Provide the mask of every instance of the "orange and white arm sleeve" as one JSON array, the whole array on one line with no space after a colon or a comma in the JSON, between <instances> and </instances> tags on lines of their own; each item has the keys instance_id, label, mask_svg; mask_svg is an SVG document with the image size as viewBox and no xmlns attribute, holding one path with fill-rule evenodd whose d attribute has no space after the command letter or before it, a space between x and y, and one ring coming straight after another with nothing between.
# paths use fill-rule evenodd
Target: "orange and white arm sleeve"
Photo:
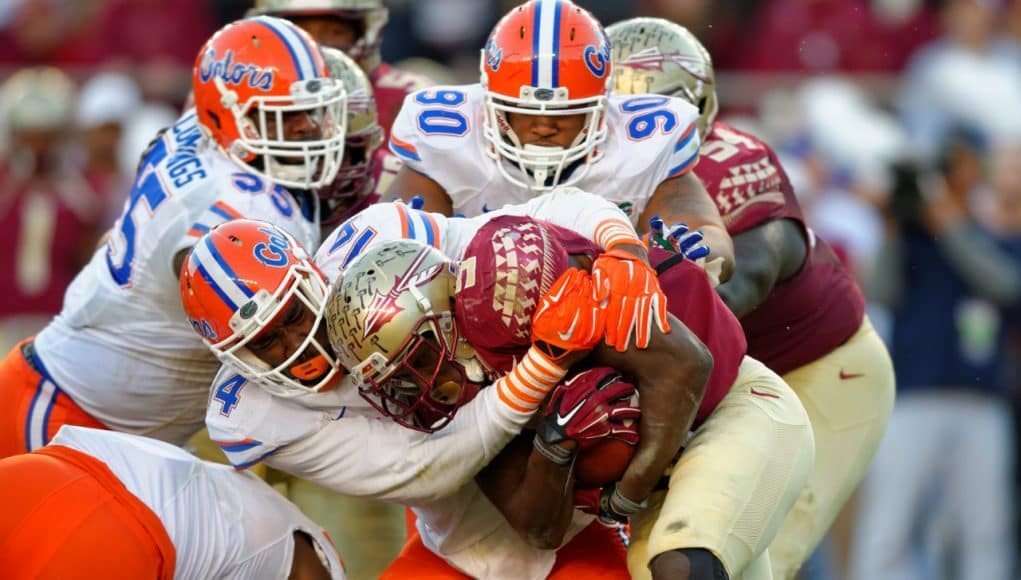
<instances>
[{"instance_id":1,"label":"orange and white arm sleeve","mask_svg":"<svg viewBox=\"0 0 1021 580\"><path fill-rule=\"evenodd\" d=\"M516 363L509 373L495 382L492 387L497 392L502 414L506 413L508 419L516 423L522 419L527 421L542 404L546 397L568 373L533 345L521 360Z\"/></svg>"}]
</instances>

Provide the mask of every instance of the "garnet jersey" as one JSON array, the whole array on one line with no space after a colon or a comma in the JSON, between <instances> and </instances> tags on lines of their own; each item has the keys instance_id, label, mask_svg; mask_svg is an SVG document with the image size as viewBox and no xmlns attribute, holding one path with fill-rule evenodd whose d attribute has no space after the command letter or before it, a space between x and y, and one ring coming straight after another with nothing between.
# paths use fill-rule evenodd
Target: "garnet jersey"
<instances>
[{"instance_id":1,"label":"garnet jersey","mask_svg":"<svg viewBox=\"0 0 1021 580\"><path fill-rule=\"evenodd\" d=\"M358 199L344 210L342 214L337 216L335 220L328 223L336 224L348 219L370 205L378 202L397 174L401 166L401 160L384 147L380 147L373 155L371 168L372 190ZM324 233L333 230L325 223L322 228Z\"/></svg>"},{"instance_id":2,"label":"garnet jersey","mask_svg":"<svg viewBox=\"0 0 1021 580\"><path fill-rule=\"evenodd\" d=\"M429 177L442 186L452 201L454 213L472 217L506 205L523 203L534 197L533 193L506 180L487 153L490 146L483 136L484 91L480 84L431 88L408 96L393 126L389 147L410 168ZM620 206L635 224L655 190L663 181L688 173L698 160L699 137L695 128L698 110L683 100L656 95L611 97L606 101L608 137L599 148L603 155L574 186L601 196Z\"/></svg>"},{"instance_id":3,"label":"garnet jersey","mask_svg":"<svg viewBox=\"0 0 1021 580\"><path fill-rule=\"evenodd\" d=\"M851 337L861 325L864 313L864 298L849 272L843 267L828 244L816 236L806 224L792 187L774 152L765 143L724 123L715 122L701 150L702 157L695 171L716 203L730 234L737 235L771 220L788 219L795 221L806 237L808 252L802 268L791 278L777 283L770 294L756 309L741 320L748 342L748 354L764 363L779 374L784 374L828 353Z\"/></svg>"},{"instance_id":4,"label":"garnet jersey","mask_svg":"<svg viewBox=\"0 0 1021 580\"><path fill-rule=\"evenodd\" d=\"M384 137L388 140L390 135L391 127L405 98L409 94L426 88L433 85L432 81L420 75L400 70L386 63L382 63L369 75L377 108L379 125L384 129Z\"/></svg>"},{"instance_id":5,"label":"garnet jersey","mask_svg":"<svg viewBox=\"0 0 1021 580\"><path fill-rule=\"evenodd\" d=\"M68 426L63 426L50 444L69 447L102 461L130 492L150 508L162 523L175 548L176 560L174 577L184 579L211 578L285 578L289 576L293 557L293 534L300 530L312 540L325 560L332 578L344 579L343 566L334 546L321 528L269 486L251 474L237 472L228 466L203 461L177 447L153 439L122 433Z\"/></svg>"},{"instance_id":6,"label":"garnet jersey","mask_svg":"<svg viewBox=\"0 0 1021 580\"><path fill-rule=\"evenodd\" d=\"M239 216L273 222L304 244L314 246L318 239L318 206L314 194L298 200L291 193L245 171L222 154L215 144L202 136L194 111L188 112L153 142L141 161L130 196L105 245L100 247L67 290L62 311L36 338L37 355L56 384L82 408L111 429L147 435L180 445L201 426L211 381L220 364L185 319L180 298L178 276L173 267L174 254L193 245L209 228Z\"/></svg>"}]
</instances>

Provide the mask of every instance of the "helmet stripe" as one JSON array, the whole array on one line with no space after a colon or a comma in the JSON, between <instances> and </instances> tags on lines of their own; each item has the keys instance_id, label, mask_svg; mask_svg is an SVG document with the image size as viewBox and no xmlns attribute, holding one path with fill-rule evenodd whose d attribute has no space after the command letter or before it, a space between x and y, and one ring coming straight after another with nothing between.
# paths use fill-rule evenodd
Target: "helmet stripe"
<instances>
[{"instance_id":1,"label":"helmet stripe","mask_svg":"<svg viewBox=\"0 0 1021 580\"><path fill-rule=\"evenodd\" d=\"M200 261L197 265L197 270L200 274L207 282L213 290L220 298L232 311L236 311L239 307L235 302L231 300L231 297L224 293L216 282L211 274Z\"/></svg>"},{"instance_id":2,"label":"helmet stripe","mask_svg":"<svg viewBox=\"0 0 1021 580\"><path fill-rule=\"evenodd\" d=\"M560 47L560 15L561 13L559 0L554 0L553 44L551 67L552 75L552 87L559 87L559 65L558 58Z\"/></svg>"},{"instance_id":3,"label":"helmet stripe","mask_svg":"<svg viewBox=\"0 0 1021 580\"><path fill-rule=\"evenodd\" d=\"M281 41L289 51L300 79L305 80L320 76L316 70L315 61L309 48L299 34L267 17L258 17L257 20L272 31Z\"/></svg>"},{"instance_id":4,"label":"helmet stripe","mask_svg":"<svg viewBox=\"0 0 1021 580\"><path fill-rule=\"evenodd\" d=\"M200 272L220 298L234 311L255 294L238 279L236 275L217 250L210 236L205 239L198 244L193 251L194 258L198 263L198 268Z\"/></svg>"},{"instance_id":5,"label":"helmet stripe","mask_svg":"<svg viewBox=\"0 0 1021 580\"><path fill-rule=\"evenodd\" d=\"M559 39L559 0L540 0L536 8L535 29L533 36L533 86L545 88L555 88L558 75L556 71L558 43Z\"/></svg>"}]
</instances>

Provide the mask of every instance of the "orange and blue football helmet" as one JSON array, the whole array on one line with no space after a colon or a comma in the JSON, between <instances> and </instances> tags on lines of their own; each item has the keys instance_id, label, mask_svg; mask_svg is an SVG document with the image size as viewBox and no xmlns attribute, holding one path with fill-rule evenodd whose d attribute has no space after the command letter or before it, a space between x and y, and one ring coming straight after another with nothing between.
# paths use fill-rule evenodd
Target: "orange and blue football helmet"
<instances>
[{"instance_id":1,"label":"orange and blue football helmet","mask_svg":"<svg viewBox=\"0 0 1021 580\"><path fill-rule=\"evenodd\" d=\"M606 138L606 103L611 84L611 63L609 42L600 24L591 14L567 0L529 0L504 16L492 31L481 56L481 83L485 91L484 135L489 144L488 152L496 161L503 175L511 182L538 192L548 191L559 185L570 185L583 177L589 166L601 157L599 146ZM507 118L508 113L548 116L586 114L585 125L568 148L524 145L511 128Z\"/></svg>"},{"instance_id":2,"label":"orange and blue football helmet","mask_svg":"<svg viewBox=\"0 0 1021 580\"><path fill-rule=\"evenodd\" d=\"M341 369L325 339L321 341L317 335L325 336L325 328L322 324L328 290L328 282L300 244L284 231L268 223L255 220L242 219L226 222L205 234L191 250L180 272L180 293L186 317L193 328L221 361L239 371L247 378L275 395L289 397L316 392L331 387L340 376ZM303 342L279 364L272 366L257 356L247 346L270 326L287 322L282 315L296 299L314 317L311 328Z\"/></svg>"},{"instance_id":3,"label":"orange and blue football helmet","mask_svg":"<svg viewBox=\"0 0 1021 580\"><path fill-rule=\"evenodd\" d=\"M306 33L287 21L269 16L260 16L234 22L217 31L200 50L193 71L193 90L199 123L234 161L281 186L308 189L320 187L333 181L343 157L346 128L346 91L342 83L330 77L318 46Z\"/></svg>"}]
</instances>

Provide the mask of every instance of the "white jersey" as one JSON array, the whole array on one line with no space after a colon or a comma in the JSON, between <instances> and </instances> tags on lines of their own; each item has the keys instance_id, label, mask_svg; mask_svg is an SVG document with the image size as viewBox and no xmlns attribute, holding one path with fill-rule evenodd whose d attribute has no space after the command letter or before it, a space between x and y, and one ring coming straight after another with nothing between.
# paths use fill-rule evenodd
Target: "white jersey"
<instances>
[{"instance_id":1,"label":"white jersey","mask_svg":"<svg viewBox=\"0 0 1021 580\"><path fill-rule=\"evenodd\" d=\"M414 239L437 248L448 257L455 260L461 260L471 241L484 224L497 217L507 215L533 217L578 233L583 238L598 241L600 227L610 222L617 222L633 233L625 213L611 202L573 187L562 187L540 197L534 197L521 204L511 205L470 218L459 217L449 218L442 215L413 209L402 203L380 203L369 207L340 225L325 239L315 257L316 263L330 279L335 279L341 270L367 249L382 242L400 239Z\"/></svg>"},{"instance_id":2,"label":"white jersey","mask_svg":"<svg viewBox=\"0 0 1021 580\"><path fill-rule=\"evenodd\" d=\"M247 172L223 155L212 140L203 137L192 110L156 139L142 158L129 199L106 244L100 247L66 292L63 310L36 338L36 350L49 380L95 418L114 430L143 434L180 445L201 426L211 382L220 364L184 317L173 259L177 252L191 246L214 225L240 217L259 219L277 224L309 248L318 244L318 202L313 194L300 202L289 192Z\"/></svg>"},{"instance_id":3,"label":"white jersey","mask_svg":"<svg viewBox=\"0 0 1021 580\"><path fill-rule=\"evenodd\" d=\"M332 578L344 579L343 567L335 549L323 530L271 487L250 473L238 473L230 467L203 461L172 445L140 436L64 425L50 443L75 449L102 461L132 494L152 510L162 523L176 550L175 578L186 580L202 578L257 579L286 578L290 575L294 549L293 534L299 530L311 538L326 561Z\"/></svg>"},{"instance_id":4,"label":"white jersey","mask_svg":"<svg viewBox=\"0 0 1021 580\"><path fill-rule=\"evenodd\" d=\"M521 204L535 195L527 189L510 183L502 176L496 163L486 152L491 148L483 135L484 91L479 84L433 87L408 95L392 128L390 148L410 168L429 177L442 186L452 201L454 213L470 217L510 204ZM574 186L605 198L622 208L635 224L655 190L663 181L689 172L697 162L700 143L697 128L698 110L681 99L657 95L610 96L607 103L607 139L600 147L603 155Z\"/></svg>"}]
</instances>

